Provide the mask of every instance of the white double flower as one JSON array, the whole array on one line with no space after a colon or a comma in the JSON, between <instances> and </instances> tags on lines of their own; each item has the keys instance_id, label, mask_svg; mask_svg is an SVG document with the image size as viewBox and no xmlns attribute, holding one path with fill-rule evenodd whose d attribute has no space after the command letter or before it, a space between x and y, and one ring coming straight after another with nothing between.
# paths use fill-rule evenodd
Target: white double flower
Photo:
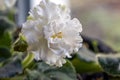
<instances>
[{"instance_id":1,"label":"white double flower","mask_svg":"<svg viewBox=\"0 0 120 80\"><path fill-rule=\"evenodd\" d=\"M46 62L47 64L59 66L59 67L66 62L65 58L67 57L70 58L72 53L75 52L77 52L82 45L82 39L80 35L80 33L82 30L82 26L78 19L74 18L75 19L71 19L70 14L70 10L68 9L64 6L58 5L51 2L47 0L44 0L40 2L40 4L30 11L30 14L27 21L23 24L22 33L24 35L29 46L28 48L28 52L32 52L35 56L35 59L38 60L42 60Z\"/></svg>"}]
</instances>

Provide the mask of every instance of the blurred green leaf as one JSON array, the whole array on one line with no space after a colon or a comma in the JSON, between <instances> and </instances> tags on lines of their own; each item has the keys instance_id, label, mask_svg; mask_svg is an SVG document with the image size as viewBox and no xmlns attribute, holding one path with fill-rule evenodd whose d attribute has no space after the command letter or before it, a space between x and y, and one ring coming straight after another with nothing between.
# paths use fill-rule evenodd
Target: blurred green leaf
<instances>
[{"instance_id":1,"label":"blurred green leaf","mask_svg":"<svg viewBox=\"0 0 120 80\"><path fill-rule=\"evenodd\" d=\"M96 54L85 47L84 46L77 52L77 56L82 60L88 62L96 62L97 58L96 59Z\"/></svg>"},{"instance_id":2,"label":"blurred green leaf","mask_svg":"<svg viewBox=\"0 0 120 80\"><path fill-rule=\"evenodd\" d=\"M12 36L12 32L14 31L15 27L13 26L15 26L11 21L4 17L0 17L0 47L5 47L10 49L12 42L13 37Z\"/></svg>"},{"instance_id":3,"label":"blurred green leaf","mask_svg":"<svg viewBox=\"0 0 120 80\"><path fill-rule=\"evenodd\" d=\"M11 53L10 53L9 49L1 47L0 48L0 62L5 60L11 57Z\"/></svg>"},{"instance_id":4,"label":"blurred green leaf","mask_svg":"<svg viewBox=\"0 0 120 80\"><path fill-rule=\"evenodd\" d=\"M82 47L84 48L81 48L71 61L75 68L78 73L92 72L97 72L102 71L101 67L100 66L97 62L97 59L95 53L92 52L87 49L88 48Z\"/></svg>"},{"instance_id":5,"label":"blurred green leaf","mask_svg":"<svg viewBox=\"0 0 120 80\"><path fill-rule=\"evenodd\" d=\"M4 78L9 78L21 73L22 73L22 69L21 60L19 59L14 58L14 59L2 67L0 69L0 73L3 73L1 74L0 75L0 80Z\"/></svg>"},{"instance_id":6,"label":"blurred green leaf","mask_svg":"<svg viewBox=\"0 0 120 80\"><path fill-rule=\"evenodd\" d=\"M99 52L98 46L98 42L95 40L92 41L92 42L94 50L96 53Z\"/></svg>"},{"instance_id":7,"label":"blurred green leaf","mask_svg":"<svg viewBox=\"0 0 120 80\"><path fill-rule=\"evenodd\" d=\"M84 61L77 56L71 61L77 72L77 73L81 73L94 72L98 72L102 71L101 67L100 66L97 62L88 62Z\"/></svg>"},{"instance_id":8,"label":"blurred green leaf","mask_svg":"<svg viewBox=\"0 0 120 80\"><path fill-rule=\"evenodd\" d=\"M0 16L3 17L7 17L10 21L15 22L15 18L16 10L14 9L9 9L11 10L0 11Z\"/></svg>"},{"instance_id":9,"label":"blurred green leaf","mask_svg":"<svg viewBox=\"0 0 120 80\"><path fill-rule=\"evenodd\" d=\"M15 24L9 20L5 17L0 17L0 36L1 36L5 33L3 32L10 31L11 29L11 31L15 29Z\"/></svg>"},{"instance_id":10,"label":"blurred green leaf","mask_svg":"<svg viewBox=\"0 0 120 80\"><path fill-rule=\"evenodd\" d=\"M25 79L28 80L52 80L50 78L46 77L47 76L43 74L45 73L42 73L36 70L30 71L31 70L27 70L28 74L27 78Z\"/></svg>"},{"instance_id":11,"label":"blurred green leaf","mask_svg":"<svg viewBox=\"0 0 120 80\"><path fill-rule=\"evenodd\" d=\"M9 32L5 32L2 37L1 35L0 38L0 47L3 47L10 48L12 43L12 37L10 33Z\"/></svg>"},{"instance_id":12,"label":"blurred green leaf","mask_svg":"<svg viewBox=\"0 0 120 80\"><path fill-rule=\"evenodd\" d=\"M28 76L27 74L26 80L77 80L76 77L76 73L73 66L72 65L69 61L62 67L58 67L60 68L54 66L50 66L46 64L43 62L39 62L37 65L37 70L34 70L30 71L32 70L27 70Z\"/></svg>"},{"instance_id":13,"label":"blurred green leaf","mask_svg":"<svg viewBox=\"0 0 120 80\"><path fill-rule=\"evenodd\" d=\"M98 55L98 61L105 72L109 73L111 75L116 76L120 76L120 54L111 54L109 55Z\"/></svg>"}]
</instances>

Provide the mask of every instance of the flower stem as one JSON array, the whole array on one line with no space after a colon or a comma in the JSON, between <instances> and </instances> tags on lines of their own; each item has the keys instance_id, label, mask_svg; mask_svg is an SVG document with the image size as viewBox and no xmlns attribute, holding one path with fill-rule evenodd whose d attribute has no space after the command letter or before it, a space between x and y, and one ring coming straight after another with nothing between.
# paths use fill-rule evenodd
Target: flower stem
<instances>
[{"instance_id":1,"label":"flower stem","mask_svg":"<svg viewBox=\"0 0 120 80\"><path fill-rule=\"evenodd\" d=\"M23 68L25 68L29 66L32 62L34 58L34 54L30 53L28 53L24 60L23 59L22 64Z\"/></svg>"}]
</instances>

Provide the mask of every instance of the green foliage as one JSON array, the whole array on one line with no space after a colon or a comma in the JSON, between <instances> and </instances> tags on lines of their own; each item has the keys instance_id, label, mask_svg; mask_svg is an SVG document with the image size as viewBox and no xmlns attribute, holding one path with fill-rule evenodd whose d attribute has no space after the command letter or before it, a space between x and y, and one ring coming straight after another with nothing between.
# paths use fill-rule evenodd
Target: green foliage
<instances>
[{"instance_id":1,"label":"green foliage","mask_svg":"<svg viewBox=\"0 0 120 80\"><path fill-rule=\"evenodd\" d=\"M2 47L6 47L10 49L11 45L12 45L12 41L13 37L11 32L13 32L15 28L14 27L15 25L10 21L6 18L2 17L0 17L0 46Z\"/></svg>"},{"instance_id":2,"label":"green foliage","mask_svg":"<svg viewBox=\"0 0 120 80\"><path fill-rule=\"evenodd\" d=\"M0 17L0 62L5 60L11 57L10 49L12 44L13 38L12 33L11 33L15 28L14 29L14 24L6 18L2 17Z\"/></svg>"},{"instance_id":3,"label":"green foliage","mask_svg":"<svg viewBox=\"0 0 120 80\"><path fill-rule=\"evenodd\" d=\"M22 73L23 70L22 69L21 60L17 57L13 57L15 58L12 58L9 60L5 62L4 63L3 67L0 68L0 73L3 73L1 74L0 75L0 79L9 78L21 73Z\"/></svg>"},{"instance_id":4,"label":"green foliage","mask_svg":"<svg viewBox=\"0 0 120 80\"><path fill-rule=\"evenodd\" d=\"M3 47L10 48L12 44L12 37L10 33L9 32L5 32L0 38L0 46Z\"/></svg>"},{"instance_id":5,"label":"green foliage","mask_svg":"<svg viewBox=\"0 0 120 80\"><path fill-rule=\"evenodd\" d=\"M96 53L99 52L98 47L98 42L95 40L92 41L93 47L93 48Z\"/></svg>"},{"instance_id":6,"label":"green foliage","mask_svg":"<svg viewBox=\"0 0 120 80\"><path fill-rule=\"evenodd\" d=\"M13 45L13 47L14 51L23 52L25 52L26 51L28 46L27 43L23 37L24 36L19 36L19 37Z\"/></svg>"},{"instance_id":7,"label":"green foliage","mask_svg":"<svg viewBox=\"0 0 120 80\"><path fill-rule=\"evenodd\" d=\"M37 63L36 69L32 70L27 70L28 76L27 74L26 80L77 80L76 77L76 73L73 66L72 65L68 60L67 62L63 67L59 67L51 66L48 65L43 62L41 62Z\"/></svg>"},{"instance_id":8,"label":"green foliage","mask_svg":"<svg viewBox=\"0 0 120 80\"><path fill-rule=\"evenodd\" d=\"M77 56L80 57L78 58L86 62L96 62L97 58L96 59L96 54L93 52L89 50L85 47L84 46L77 52Z\"/></svg>"},{"instance_id":9,"label":"green foliage","mask_svg":"<svg viewBox=\"0 0 120 80\"><path fill-rule=\"evenodd\" d=\"M10 30L14 30L15 26L14 23L11 22L11 21L4 17L0 17L0 36L4 35L5 32L9 30L10 32Z\"/></svg>"},{"instance_id":10,"label":"green foliage","mask_svg":"<svg viewBox=\"0 0 120 80\"><path fill-rule=\"evenodd\" d=\"M0 17L5 17L9 19L10 21L15 22L15 18L16 10L12 9L11 10L1 11L0 12Z\"/></svg>"},{"instance_id":11,"label":"green foliage","mask_svg":"<svg viewBox=\"0 0 120 80\"><path fill-rule=\"evenodd\" d=\"M74 57L71 61L75 68L78 73L82 73L93 72L97 72L102 71L101 67L100 66L97 62L97 59L95 53L92 52L87 49L87 48L84 47L80 49L76 55L75 57L74 55Z\"/></svg>"},{"instance_id":12,"label":"green foliage","mask_svg":"<svg viewBox=\"0 0 120 80\"><path fill-rule=\"evenodd\" d=\"M0 48L0 62L5 60L11 57L11 53L10 53L9 49L1 47Z\"/></svg>"},{"instance_id":13,"label":"green foliage","mask_svg":"<svg viewBox=\"0 0 120 80\"><path fill-rule=\"evenodd\" d=\"M111 54L109 55L100 55L98 56L98 60L100 64L104 71L113 76L120 76L120 54Z\"/></svg>"}]
</instances>

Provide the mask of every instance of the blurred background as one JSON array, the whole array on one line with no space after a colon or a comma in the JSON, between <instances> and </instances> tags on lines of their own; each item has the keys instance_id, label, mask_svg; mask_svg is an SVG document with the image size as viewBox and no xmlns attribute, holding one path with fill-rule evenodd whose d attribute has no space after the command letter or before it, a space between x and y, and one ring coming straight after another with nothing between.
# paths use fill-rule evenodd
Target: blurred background
<instances>
[{"instance_id":1,"label":"blurred background","mask_svg":"<svg viewBox=\"0 0 120 80\"><path fill-rule=\"evenodd\" d=\"M82 33L90 37L95 38L96 38L103 41L109 45L113 48L118 51L120 51L120 0L71 0L71 6L72 12L72 16L75 17L79 18L79 19L81 22L83 26L83 31Z\"/></svg>"},{"instance_id":2,"label":"blurred background","mask_svg":"<svg viewBox=\"0 0 120 80\"><path fill-rule=\"evenodd\" d=\"M65 5L70 7L71 9L71 13L72 17L74 17L78 18L81 22L83 26L83 30L82 34L90 37L98 39L103 41L107 44L109 45L114 49L118 51L120 51L120 19L120 0L50 0L58 4L65 4ZM27 15L28 17L28 11L40 2L42 0L17 0L17 2L15 4L15 18L16 24L20 27L26 20ZM9 5L12 2L8 2ZM12 1L10 0L5 0L8 1ZM0 5L2 5L1 3Z\"/></svg>"}]
</instances>

